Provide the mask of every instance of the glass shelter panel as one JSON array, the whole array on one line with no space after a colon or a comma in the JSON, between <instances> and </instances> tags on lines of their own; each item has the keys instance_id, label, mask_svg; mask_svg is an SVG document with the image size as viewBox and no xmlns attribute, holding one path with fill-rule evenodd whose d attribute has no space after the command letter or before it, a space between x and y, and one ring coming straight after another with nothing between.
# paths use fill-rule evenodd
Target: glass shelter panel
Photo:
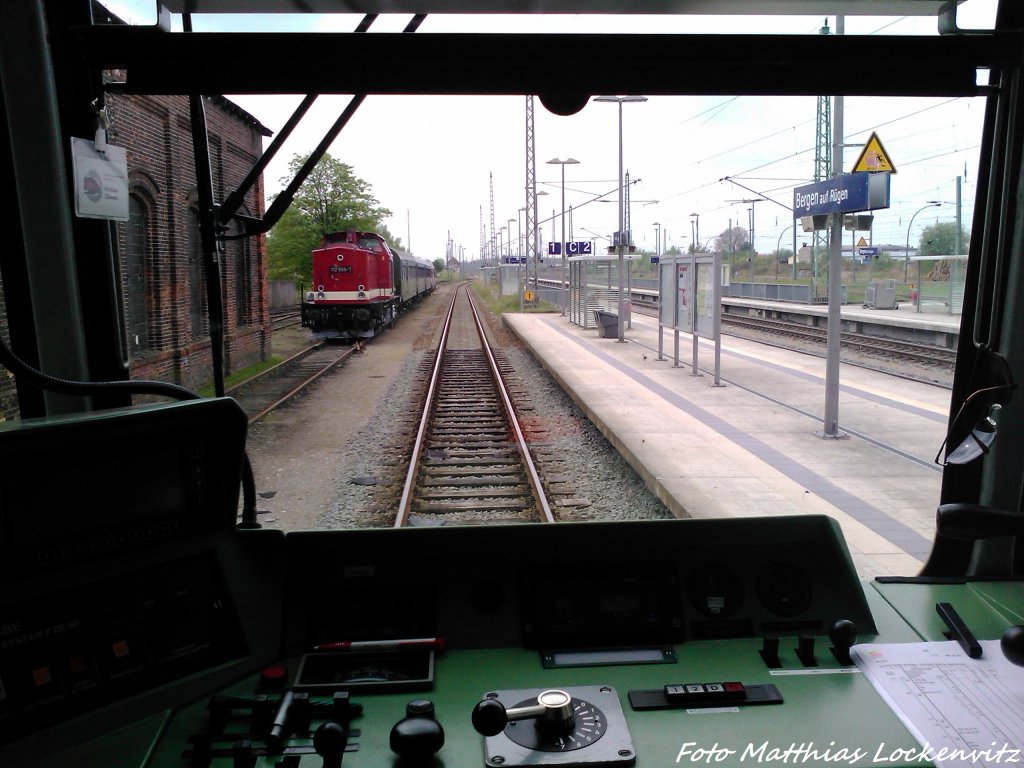
<instances>
[{"instance_id":1,"label":"glass shelter panel","mask_svg":"<svg viewBox=\"0 0 1024 768\"><path fill-rule=\"evenodd\" d=\"M593 314L595 310L617 313L619 298L619 258L617 254L607 255L597 255L574 257L568 259L569 271L569 316L571 322L584 328L596 327ZM628 287L627 276L630 262L639 260L639 255L624 255L623 261L627 274L623 276L623 285Z\"/></svg>"}]
</instances>

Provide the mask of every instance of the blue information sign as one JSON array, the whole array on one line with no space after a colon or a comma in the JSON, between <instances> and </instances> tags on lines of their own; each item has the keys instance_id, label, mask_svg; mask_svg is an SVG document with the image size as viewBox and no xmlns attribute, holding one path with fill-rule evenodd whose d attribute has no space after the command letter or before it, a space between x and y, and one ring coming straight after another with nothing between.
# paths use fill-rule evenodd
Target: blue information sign
<instances>
[{"instance_id":1,"label":"blue information sign","mask_svg":"<svg viewBox=\"0 0 1024 768\"><path fill-rule=\"evenodd\" d=\"M858 250L858 254L863 257L874 256L878 255L878 247L859 247Z\"/></svg>"},{"instance_id":2,"label":"blue information sign","mask_svg":"<svg viewBox=\"0 0 1024 768\"><path fill-rule=\"evenodd\" d=\"M879 173L860 172L840 175L827 180L795 188L793 209L794 217L820 215L836 213L849 213L889 207L889 187L890 173Z\"/></svg>"}]
</instances>

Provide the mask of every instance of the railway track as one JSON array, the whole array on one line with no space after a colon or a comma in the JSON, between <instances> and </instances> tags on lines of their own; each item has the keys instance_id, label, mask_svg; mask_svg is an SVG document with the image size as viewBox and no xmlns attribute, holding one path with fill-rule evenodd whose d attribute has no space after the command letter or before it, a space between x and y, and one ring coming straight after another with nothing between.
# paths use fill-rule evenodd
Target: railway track
<instances>
[{"instance_id":1,"label":"railway track","mask_svg":"<svg viewBox=\"0 0 1024 768\"><path fill-rule=\"evenodd\" d=\"M296 326L301 323L301 315L299 310L288 310L271 312L271 331L278 331L286 328Z\"/></svg>"},{"instance_id":2,"label":"railway track","mask_svg":"<svg viewBox=\"0 0 1024 768\"><path fill-rule=\"evenodd\" d=\"M271 411L291 399L309 385L342 363L355 353L358 347L327 344L321 342L302 350L286 360L227 390L225 394L234 398L246 413L251 424L262 418Z\"/></svg>"},{"instance_id":3,"label":"railway track","mask_svg":"<svg viewBox=\"0 0 1024 768\"><path fill-rule=\"evenodd\" d=\"M932 366L953 368L956 360L956 351L940 347L876 337L850 332L841 332L840 345L848 349L853 349L872 355L889 358L897 357L906 360L910 360ZM730 326L735 329L743 328L808 341L825 344L828 332L823 328L811 327L780 320L723 313L721 317L723 327Z\"/></svg>"},{"instance_id":4,"label":"railway track","mask_svg":"<svg viewBox=\"0 0 1024 768\"><path fill-rule=\"evenodd\" d=\"M444 323L430 377L422 416L416 433L394 527L412 524L526 522L554 522L541 479L532 459L501 372L468 288L461 285L455 292Z\"/></svg>"},{"instance_id":5,"label":"railway track","mask_svg":"<svg viewBox=\"0 0 1024 768\"><path fill-rule=\"evenodd\" d=\"M844 331L839 339L842 352L861 353L857 364L867 367L875 367L865 362L870 359L877 359L881 362L908 361L921 365L922 371L930 371L939 375L939 379L951 376L956 360L956 350L935 346ZM819 346L823 357L827 338L827 329L777 319L721 313L722 333L751 339L763 343L773 343L767 338L774 337L780 340L777 346L788 347L808 352ZM656 317L658 312L656 303L634 302L634 311ZM785 339L812 345L808 348L784 344ZM917 377L937 384L933 376L924 375ZM744 335L745 330L755 335ZM881 367L887 373L893 372Z\"/></svg>"}]
</instances>

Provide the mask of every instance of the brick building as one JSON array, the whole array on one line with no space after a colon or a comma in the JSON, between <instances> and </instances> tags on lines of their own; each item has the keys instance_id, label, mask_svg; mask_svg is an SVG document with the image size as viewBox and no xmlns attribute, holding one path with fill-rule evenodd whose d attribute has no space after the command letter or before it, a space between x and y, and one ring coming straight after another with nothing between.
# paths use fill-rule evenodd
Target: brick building
<instances>
[{"instance_id":1,"label":"brick building","mask_svg":"<svg viewBox=\"0 0 1024 768\"><path fill-rule=\"evenodd\" d=\"M133 96L113 94L107 98L112 121L110 141L126 148L129 174L129 222L117 226L126 329L132 377L165 380L196 388L212 380L210 337L198 221L197 197L188 101L184 96ZM221 268L225 337L225 374L265 359L271 351L264 236L227 241ZM271 133L254 118L224 97L205 97L215 200L221 200L240 183L262 152L262 137ZM263 185L261 179L247 196L241 212L259 217L263 212Z\"/></svg>"},{"instance_id":2,"label":"brick building","mask_svg":"<svg viewBox=\"0 0 1024 768\"><path fill-rule=\"evenodd\" d=\"M212 353L198 224L197 197L188 97L182 96L144 96L109 94L106 101L112 121L108 142L126 148L129 177L129 222L116 224L119 257L125 329L132 378L164 380L197 389L212 382ZM224 313L224 365L227 374L268 358L271 344L266 269L265 237L227 241L221 266ZM221 200L238 186L262 153L262 138L272 133L255 118L224 97L205 97L215 201ZM0 421L19 416L13 377L0 368ZM263 182L261 178L246 197L241 213L263 215ZM94 4L95 23L122 23L99 4ZM0 296L0 332L6 337L6 316ZM125 73L112 70L105 75L113 81L124 79Z\"/></svg>"}]
</instances>

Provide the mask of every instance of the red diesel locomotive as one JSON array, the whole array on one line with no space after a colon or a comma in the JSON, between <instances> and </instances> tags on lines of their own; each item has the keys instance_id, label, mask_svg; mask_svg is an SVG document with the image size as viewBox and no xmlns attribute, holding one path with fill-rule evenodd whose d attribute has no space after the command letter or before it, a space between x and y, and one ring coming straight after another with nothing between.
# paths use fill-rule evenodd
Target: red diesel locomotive
<instances>
[{"instance_id":1,"label":"red diesel locomotive","mask_svg":"<svg viewBox=\"0 0 1024 768\"><path fill-rule=\"evenodd\" d=\"M314 338L358 339L372 337L382 328L392 326L399 313L417 299L432 292L436 283L435 269L430 261L389 247L382 237L372 232L343 231L327 234L312 254L312 289L305 294L301 307L302 326L311 328Z\"/></svg>"}]
</instances>

